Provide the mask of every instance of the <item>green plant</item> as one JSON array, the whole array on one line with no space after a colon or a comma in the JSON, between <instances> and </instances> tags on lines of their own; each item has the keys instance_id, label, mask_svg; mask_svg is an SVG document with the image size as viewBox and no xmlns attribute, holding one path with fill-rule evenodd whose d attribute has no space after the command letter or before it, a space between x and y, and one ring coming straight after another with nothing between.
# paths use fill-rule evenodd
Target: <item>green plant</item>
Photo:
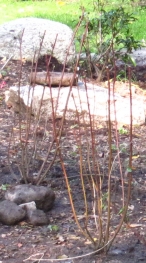
<instances>
[{"instance_id":1,"label":"green plant","mask_svg":"<svg viewBox=\"0 0 146 263\"><path fill-rule=\"evenodd\" d=\"M111 145L112 150L117 150L117 146L114 144Z\"/></svg>"},{"instance_id":2,"label":"green plant","mask_svg":"<svg viewBox=\"0 0 146 263\"><path fill-rule=\"evenodd\" d=\"M130 29L130 25L137 20L132 13L126 12L123 7L122 7L108 11L96 7L96 16L92 17L86 12L84 12L84 18L82 22L82 26L86 32L86 36L84 33L84 50L83 50L86 54L86 60L83 61L86 62L86 68L88 64L87 73L89 76L94 70L94 74L98 77L98 80L104 78L105 72L106 67L108 66L110 71L116 68L116 63L117 59L121 59L127 65L135 62L131 58L127 53L131 53L133 49L137 49L141 46L140 42L136 40L132 34ZM93 58L91 55L91 48L95 54Z\"/></svg>"},{"instance_id":3,"label":"green plant","mask_svg":"<svg viewBox=\"0 0 146 263\"><path fill-rule=\"evenodd\" d=\"M9 185L7 184L2 184L0 188L2 189L0 190L6 191L8 189Z\"/></svg>"},{"instance_id":4,"label":"green plant","mask_svg":"<svg viewBox=\"0 0 146 263\"><path fill-rule=\"evenodd\" d=\"M120 153L125 153L127 150L127 145L123 144L121 144L120 143L119 148ZM111 146L112 151L117 151L118 150L117 145L113 144ZM126 132L126 134L127 134L127 133Z\"/></svg>"},{"instance_id":5,"label":"green plant","mask_svg":"<svg viewBox=\"0 0 146 263\"><path fill-rule=\"evenodd\" d=\"M107 209L108 193L109 192L105 193L102 195L102 200L101 198L102 202L102 207L103 211L106 211Z\"/></svg>"},{"instance_id":6,"label":"green plant","mask_svg":"<svg viewBox=\"0 0 146 263\"><path fill-rule=\"evenodd\" d=\"M54 232L58 232L59 230L59 226L55 225L48 225L48 229L52 232L53 231Z\"/></svg>"},{"instance_id":7,"label":"green plant","mask_svg":"<svg viewBox=\"0 0 146 263\"><path fill-rule=\"evenodd\" d=\"M3 77L7 76L8 74L8 72L4 70L2 70L1 73Z\"/></svg>"},{"instance_id":8,"label":"green plant","mask_svg":"<svg viewBox=\"0 0 146 263\"><path fill-rule=\"evenodd\" d=\"M125 145L121 144L120 143L119 149L121 153L126 153L127 151L127 147Z\"/></svg>"},{"instance_id":9,"label":"green plant","mask_svg":"<svg viewBox=\"0 0 146 263\"><path fill-rule=\"evenodd\" d=\"M128 134L128 130L122 127L120 128L119 129L119 134L124 135L122 134L127 135Z\"/></svg>"}]
</instances>

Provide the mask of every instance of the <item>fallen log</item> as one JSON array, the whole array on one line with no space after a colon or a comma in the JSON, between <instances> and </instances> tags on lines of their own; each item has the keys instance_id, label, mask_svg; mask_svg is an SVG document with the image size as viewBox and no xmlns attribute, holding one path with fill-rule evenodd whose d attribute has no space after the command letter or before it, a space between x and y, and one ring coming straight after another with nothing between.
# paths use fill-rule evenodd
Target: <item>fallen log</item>
<instances>
[{"instance_id":1,"label":"fallen log","mask_svg":"<svg viewBox=\"0 0 146 263\"><path fill-rule=\"evenodd\" d=\"M70 86L72 82L73 87L77 85L77 74L76 77L74 73L69 73L63 72L65 73L59 72L46 72L42 71L44 72L35 72L31 73L30 78L30 82L33 84L38 84L45 85L53 87L64 86Z\"/></svg>"}]
</instances>

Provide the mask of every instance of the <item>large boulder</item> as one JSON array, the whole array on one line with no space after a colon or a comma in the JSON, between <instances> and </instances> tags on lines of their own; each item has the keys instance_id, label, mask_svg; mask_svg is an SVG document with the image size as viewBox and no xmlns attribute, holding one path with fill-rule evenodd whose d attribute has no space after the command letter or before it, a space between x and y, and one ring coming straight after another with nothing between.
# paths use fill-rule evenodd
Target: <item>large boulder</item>
<instances>
[{"instance_id":1,"label":"large boulder","mask_svg":"<svg viewBox=\"0 0 146 263\"><path fill-rule=\"evenodd\" d=\"M43 43L40 52L40 56L48 54L52 54L52 48L55 43L53 51L53 55L60 63L64 63L67 55L67 63L71 63L73 61L75 54L75 46L73 41L72 43L73 32L68 26L58 22L52 21L47 19L33 18L21 18L5 23L0 26L0 57L5 57L3 56L9 57L10 54L13 55L13 59L20 59L20 42L22 45L21 44L22 57L28 60L32 60L34 56L34 53L39 54L40 44L43 39ZM22 44L21 42L22 37Z\"/></svg>"},{"instance_id":2,"label":"large boulder","mask_svg":"<svg viewBox=\"0 0 146 263\"><path fill-rule=\"evenodd\" d=\"M6 104L11 105L15 112L23 112L23 113L27 111L27 107L31 110L33 115L38 115L40 108L41 104L41 116L48 117L52 118L52 97L53 99L54 110L56 110L56 118L60 118L63 116L66 105L66 103L70 89L69 87L59 89L55 88L44 87L40 85L36 85L34 88L29 86L24 86L20 87L20 93L18 87L11 87L5 94L5 98ZM88 97L88 102L87 99L86 91L84 83L79 83L78 87L72 87L69 99L68 104L66 115L66 119L73 120L76 112L78 112L81 117L84 113L84 119L87 123L91 120L89 118L89 114L88 103L90 108L90 113L94 118L94 123L101 121L108 121L108 90L99 86L87 83ZM115 110L116 108L116 115L117 121L119 125L126 124L130 124L130 102L129 98L125 98L115 93L114 98L111 94L111 121L115 121ZM145 121L145 105L142 97L135 94L133 94L133 100L132 104L133 114L133 124L143 124ZM32 101L32 108L30 106ZM58 91L59 93L59 99L58 96ZM28 93L29 95L29 101L28 98ZM114 100L115 102L115 107L114 106Z\"/></svg>"},{"instance_id":3,"label":"large boulder","mask_svg":"<svg viewBox=\"0 0 146 263\"><path fill-rule=\"evenodd\" d=\"M6 200L9 200L17 204L18 205L25 203L34 201L36 204L37 209L40 209L45 211L45 212L51 209L54 203L55 198L55 194L54 193L49 187L41 186L30 185L24 184L26 185L18 185L11 189L6 192L5 197Z\"/></svg>"}]
</instances>

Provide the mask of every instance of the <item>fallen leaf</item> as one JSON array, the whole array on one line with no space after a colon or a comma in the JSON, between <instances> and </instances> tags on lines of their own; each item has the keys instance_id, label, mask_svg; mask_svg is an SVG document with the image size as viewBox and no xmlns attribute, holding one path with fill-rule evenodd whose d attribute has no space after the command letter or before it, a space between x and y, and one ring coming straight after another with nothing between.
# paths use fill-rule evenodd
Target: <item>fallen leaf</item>
<instances>
[{"instance_id":1,"label":"fallen leaf","mask_svg":"<svg viewBox=\"0 0 146 263\"><path fill-rule=\"evenodd\" d=\"M9 154L13 154L13 155L17 154L17 151L15 150L9 150Z\"/></svg>"},{"instance_id":2,"label":"fallen leaf","mask_svg":"<svg viewBox=\"0 0 146 263\"><path fill-rule=\"evenodd\" d=\"M6 237L6 234L2 234L1 237L4 238Z\"/></svg>"},{"instance_id":3,"label":"fallen leaf","mask_svg":"<svg viewBox=\"0 0 146 263\"><path fill-rule=\"evenodd\" d=\"M69 239L76 240L80 239L81 238L74 235L69 235Z\"/></svg>"},{"instance_id":4,"label":"fallen leaf","mask_svg":"<svg viewBox=\"0 0 146 263\"><path fill-rule=\"evenodd\" d=\"M140 157L140 155L136 155L132 156L132 159L136 159Z\"/></svg>"},{"instance_id":5,"label":"fallen leaf","mask_svg":"<svg viewBox=\"0 0 146 263\"><path fill-rule=\"evenodd\" d=\"M7 59L7 57L4 57L0 60L3 62L5 62Z\"/></svg>"},{"instance_id":6,"label":"fallen leaf","mask_svg":"<svg viewBox=\"0 0 146 263\"><path fill-rule=\"evenodd\" d=\"M136 224L132 223L134 224L129 224L129 227L133 228L138 227L144 226L141 224Z\"/></svg>"},{"instance_id":7,"label":"fallen leaf","mask_svg":"<svg viewBox=\"0 0 146 263\"><path fill-rule=\"evenodd\" d=\"M136 170L137 168L133 166L132 167L131 166L132 170Z\"/></svg>"},{"instance_id":8,"label":"fallen leaf","mask_svg":"<svg viewBox=\"0 0 146 263\"><path fill-rule=\"evenodd\" d=\"M63 217L67 215L63 212L59 214L62 216L60 217Z\"/></svg>"},{"instance_id":9,"label":"fallen leaf","mask_svg":"<svg viewBox=\"0 0 146 263\"><path fill-rule=\"evenodd\" d=\"M0 84L0 89L4 88L6 86L6 82L4 81L3 80Z\"/></svg>"},{"instance_id":10,"label":"fallen leaf","mask_svg":"<svg viewBox=\"0 0 146 263\"><path fill-rule=\"evenodd\" d=\"M90 242L92 241L88 240L83 243L86 245L90 245L92 243Z\"/></svg>"},{"instance_id":11,"label":"fallen leaf","mask_svg":"<svg viewBox=\"0 0 146 263\"><path fill-rule=\"evenodd\" d=\"M23 221L19 223L20 226L24 226L27 225L27 222Z\"/></svg>"},{"instance_id":12,"label":"fallen leaf","mask_svg":"<svg viewBox=\"0 0 146 263\"><path fill-rule=\"evenodd\" d=\"M129 210L133 211L134 209L134 205L129 205L128 208Z\"/></svg>"},{"instance_id":13,"label":"fallen leaf","mask_svg":"<svg viewBox=\"0 0 146 263\"><path fill-rule=\"evenodd\" d=\"M69 257L67 255L63 254L63 255L56 257L59 259L67 259Z\"/></svg>"},{"instance_id":14,"label":"fallen leaf","mask_svg":"<svg viewBox=\"0 0 146 263\"><path fill-rule=\"evenodd\" d=\"M35 141L31 140L27 140L23 138L21 138L21 142L24 143L33 143Z\"/></svg>"},{"instance_id":15,"label":"fallen leaf","mask_svg":"<svg viewBox=\"0 0 146 263\"><path fill-rule=\"evenodd\" d=\"M18 243L17 245L20 249L23 245L22 243Z\"/></svg>"},{"instance_id":16,"label":"fallen leaf","mask_svg":"<svg viewBox=\"0 0 146 263\"><path fill-rule=\"evenodd\" d=\"M4 245L0 245L0 250L4 248L6 247Z\"/></svg>"},{"instance_id":17,"label":"fallen leaf","mask_svg":"<svg viewBox=\"0 0 146 263\"><path fill-rule=\"evenodd\" d=\"M59 235L57 235L58 241L61 243L65 241L65 238L63 236Z\"/></svg>"},{"instance_id":18,"label":"fallen leaf","mask_svg":"<svg viewBox=\"0 0 146 263\"><path fill-rule=\"evenodd\" d=\"M19 131L19 129L14 127L13 130L14 131Z\"/></svg>"}]
</instances>

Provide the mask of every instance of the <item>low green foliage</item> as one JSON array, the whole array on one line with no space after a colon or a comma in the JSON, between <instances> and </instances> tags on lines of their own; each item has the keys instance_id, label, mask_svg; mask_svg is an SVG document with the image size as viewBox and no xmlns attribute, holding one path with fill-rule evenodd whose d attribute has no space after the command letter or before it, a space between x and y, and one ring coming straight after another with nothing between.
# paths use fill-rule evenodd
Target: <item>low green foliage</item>
<instances>
[{"instance_id":1,"label":"low green foliage","mask_svg":"<svg viewBox=\"0 0 146 263\"><path fill-rule=\"evenodd\" d=\"M3 70L2 69L1 74L3 77L4 77L8 75L7 71Z\"/></svg>"},{"instance_id":2,"label":"low green foliage","mask_svg":"<svg viewBox=\"0 0 146 263\"><path fill-rule=\"evenodd\" d=\"M127 173L131 173L132 172L132 168L128 167L127 169Z\"/></svg>"},{"instance_id":3,"label":"low green foliage","mask_svg":"<svg viewBox=\"0 0 146 263\"><path fill-rule=\"evenodd\" d=\"M120 143L119 148L120 153L125 153L127 150L127 146L123 144L121 144ZM116 145L114 144L112 144L111 147L112 151L117 151L118 149Z\"/></svg>"},{"instance_id":4,"label":"low green foliage","mask_svg":"<svg viewBox=\"0 0 146 263\"><path fill-rule=\"evenodd\" d=\"M1 190L6 191L8 189L9 185L7 184L2 184L0 188Z\"/></svg>"},{"instance_id":5,"label":"low green foliage","mask_svg":"<svg viewBox=\"0 0 146 263\"><path fill-rule=\"evenodd\" d=\"M128 134L128 130L122 127L119 129L119 134L124 135L122 134L127 135Z\"/></svg>"},{"instance_id":6,"label":"low green foliage","mask_svg":"<svg viewBox=\"0 0 146 263\"><path fill-rule=\"evenodd\" d=\"M53 231L54 232L58 232L59 230L59 226L55 225L48 225L48 229L52 232Z\"/></svg>"}]
</instances>

